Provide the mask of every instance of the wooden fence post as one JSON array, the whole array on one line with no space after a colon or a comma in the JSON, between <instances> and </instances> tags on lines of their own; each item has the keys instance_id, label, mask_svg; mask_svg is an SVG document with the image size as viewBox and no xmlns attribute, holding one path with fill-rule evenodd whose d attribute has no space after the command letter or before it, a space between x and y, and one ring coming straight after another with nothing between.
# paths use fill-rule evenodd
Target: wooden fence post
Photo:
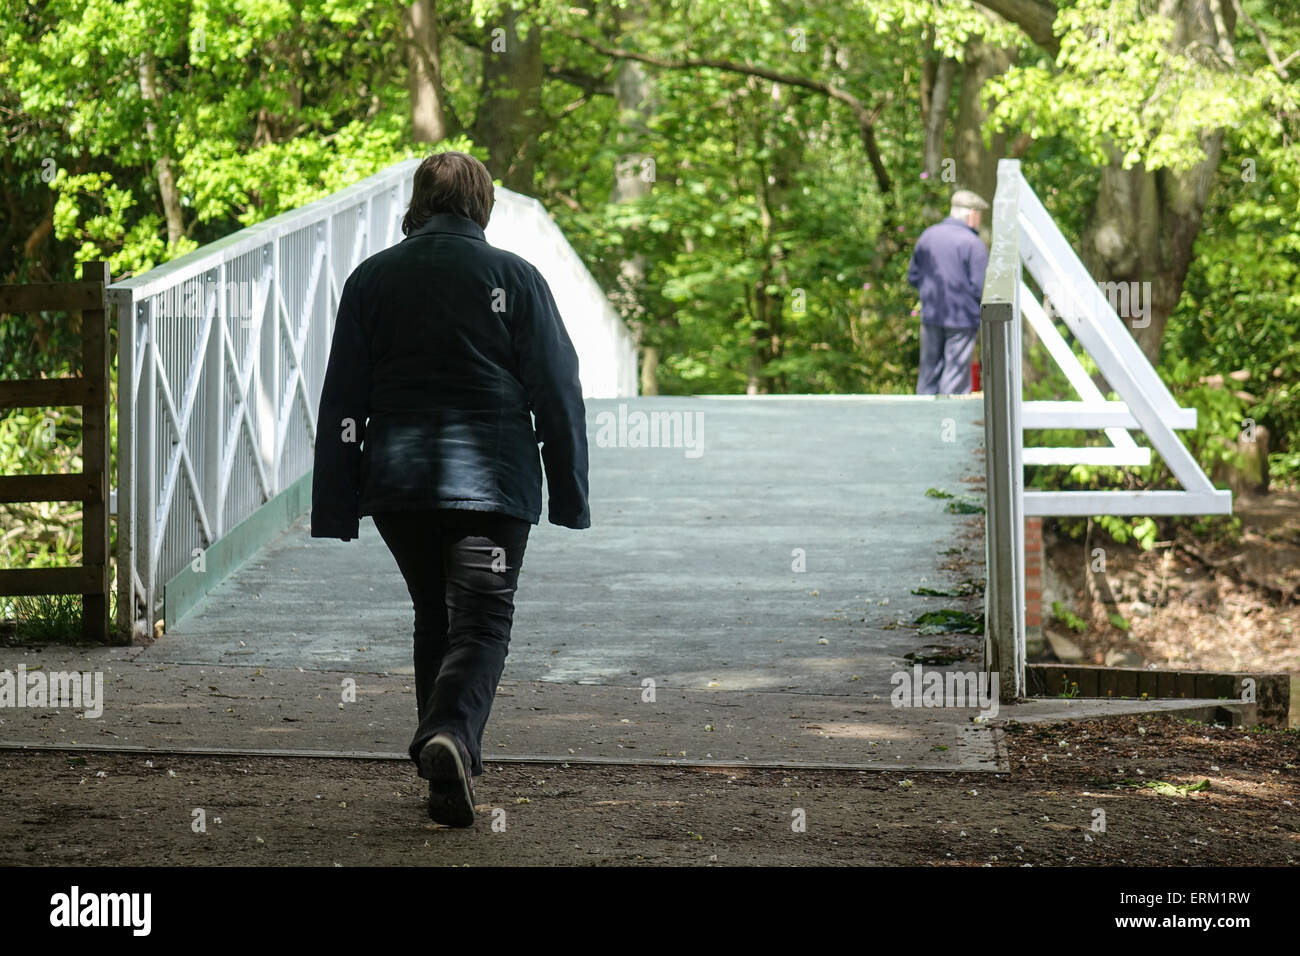
<instances>
[{"instance_id":1,"label":"wooden fence post","mask_svg":"<svg viewBox=\"0 0 1300 956\"><path fill-rule=\"evenodd\" d=\"M71 474L0 476L0 503L64 501L80 501L83 505L83 558L81 567L0 569L0 595L82 594L83 600L82 637L90 642L105 642L110 635L109 606L110 581L109 564L110 360L107 288L110 278L106 262L84 263L81 282L0 285L0 312L79 311L82 315L82 376L69 378L0 381L0 408L76 405L83 406L83 473Z\"/></svg>"},{"instance_id":2,"label":"wooden fence post","mask_svg":"<svg viewBox=\"0 0 1300 956\"><path fill-rule=\"evenodd\" d=\"M89 642L107 641L111 626L109 593L111 588L109 557L110 527L109 504L111 448L109 422L111 388L109 314L105 293L110 282L109 266L104 262L87 262L82 267L82 281L98 283L103 291L99 308L82 310L83 360L83 375L87 380L94 403L87 402L83 410L83 471L94 484L97 494L95 499L85 500L83 514L83 565L96 568L95 589L83 594L83 638Z\"/></svg>"}]
</instances>

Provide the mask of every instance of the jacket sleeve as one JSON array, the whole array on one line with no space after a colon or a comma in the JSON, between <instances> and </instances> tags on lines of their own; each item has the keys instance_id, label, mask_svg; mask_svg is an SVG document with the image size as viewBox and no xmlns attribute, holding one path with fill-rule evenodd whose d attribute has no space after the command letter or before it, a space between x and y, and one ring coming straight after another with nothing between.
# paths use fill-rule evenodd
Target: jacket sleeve
<instances>
[{"instance_id":1,"label":"jacket sleeve","mask_svg":"<svg viewBox=\"0 0 1300 956\"><path fill-rule=\"evenodd\" d=\"M919 261L922 255L923 241L923 236L917 243L915 247L909 263L907 274L907 282L913 287L919 289L922 276Z\"/></svg>"},{"instance_id":2,"label":"jacket sleeve","mask_svg":"<svg viewBox=\"0 0 1300 956\"><path fill-rule=\"evenodd\" d=\"M368 415L371 371L370 343L360 324L357 309L355 284L351 276L342 291L319 407L314 455L311 524L311 537L352 539L358 536L359 525L358 502L360 491L362 449Z\"/></svg>"},{"instance_id":3,"label":"jacket sleeve","mask_svg":"<svg viewBox=\"0 0 1300 956\"><path fill-rule=\"evenodd\" d=\"M971 251L968 261L968 276L974 296L978 299L982 298L982 295L988 263L988 251L982 240L977 240L971 245Z\"/></svg>"},{"instance_id":4,"label":"jacket sleeve","mask_svg":"<svg viewBox=\"0 0 1300 956\"><path fill-rule=\"evenodd\" d=\"M516 361L536 422L549 494L549 522L578 530L590 527L588 499L588 452L585 410L578 370L578 357L565 328L550 289L543 276L534 268L527 278L511 337Z\"/></svg>"}]
</instances>

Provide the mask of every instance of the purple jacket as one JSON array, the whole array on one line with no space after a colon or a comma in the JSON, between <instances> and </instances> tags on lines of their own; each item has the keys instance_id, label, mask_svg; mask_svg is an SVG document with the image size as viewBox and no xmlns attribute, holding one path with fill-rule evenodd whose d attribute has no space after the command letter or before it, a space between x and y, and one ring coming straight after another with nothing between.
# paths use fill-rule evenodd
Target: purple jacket
<instances>
[{"instance_id":1,"label":"purple jacket","mask_svg":"<svg viewBox=\"0 0 1300 956\"><path fill-rule=\"evenodd\" d=\"M976 230L960 220L949 217L925 230L918 240L909 265L907 280L920 293L922 322L931 325L965 329L978 329L980 324L980 304L989 254Z\"/></svg>"}]
</instances>

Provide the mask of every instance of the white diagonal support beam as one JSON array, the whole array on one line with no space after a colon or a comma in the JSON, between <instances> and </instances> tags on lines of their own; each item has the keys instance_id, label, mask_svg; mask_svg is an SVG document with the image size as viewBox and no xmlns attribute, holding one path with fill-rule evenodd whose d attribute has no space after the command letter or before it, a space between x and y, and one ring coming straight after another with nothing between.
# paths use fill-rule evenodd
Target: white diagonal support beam
<instances>
[{"instance_id":1,"label":"white diagonal support beam","mask_svg":"<svg viewBox=\"0 0 1300 956\"><path fill-rule=\"evenodd\" d=\"M176 436L175 446L168 457L165 469L161 499L155 521L159 529L167 527L182 471L191 490L197 514L206 540L212 542L213 534L204 504L201 486L188 449L188 435L200 382L199 370L205 361L209 335L213 329L214 310L211 302L206 301L202 313L203 323L190 356L180 410L176 405L167 375L156 349L152 352L152 360L157 363L157 387ZM164 536L159 534L156 545L160 549Z\"/></svg>"},{"instance_id":2,"label":"white diagonal support beam","mask_svg":"<svg viewBox=\"0 0 1300 956\"><path fill-rule=\"evenodd\" d=\"M1152 407L1160 413L1172 418L1181 409L1107 299L1037 197L1022 178L1022 201L1019 207L1022 244L1022 261L1042 290L1056 303L1060 294L1075 304L1075 314L1087 316L1091 343L1084 342L1106 380L1116 386L1115 373L1127 368L1129 378L1142 389ZM1042 268L1044 258L1049 261L1048 268Z\"/></svg>"},{"instance_id":3,"label":"white diagonal support beam","mask_svg":"<svg viewBox=\"0 0 1300 956\"><path fill-rule=\"evenodd\" d=\"M282 455L295 400L300 393L303 398L310 433L314 436L316 431L315 414L310 410L311 401L307 394L302 372L303 366L302 352L310 329L310 320L316 307L316 295L326 262L323 230L318 228L306 290L299 305L299 312L294 326L289 325L289 307L277 292L279 321L277 331L277 340L282 346L287 343L291 368L288 372L289 380L281 384L281 396L276 416L275 457L278 462ZM281 333L288 338L280 338Z\"/></svg>"},{"instance_id":4,"label":"white diagonal support beam","mask_svg":"<svg viewBox=\"0 0 1300 956\"><path fill-rule=\"evenodd\" d=\"M1185 490L1212 493L1213 487L1181 441L1161 417L1167 391L1162 384L1154 396L1145 389L1154 372L1142 357L1139 365L1126 364L1132 361L1114 338L1114 330L1102 327L1094 321L1095 302L1080 283L1055 281L1058 275L1072 275L1057 255L1063 240L1054 224L1047 222L1055 236L1045 235L1042 230L1028 225L1022 214L1022 256L1040 288L1055 288L1053 302L1072 333L1089 351L1103 375L1129 407L1141 428ZM1121 326L1119 332L1133 344L1131 338Z\"/></svg>"}]
</instances>

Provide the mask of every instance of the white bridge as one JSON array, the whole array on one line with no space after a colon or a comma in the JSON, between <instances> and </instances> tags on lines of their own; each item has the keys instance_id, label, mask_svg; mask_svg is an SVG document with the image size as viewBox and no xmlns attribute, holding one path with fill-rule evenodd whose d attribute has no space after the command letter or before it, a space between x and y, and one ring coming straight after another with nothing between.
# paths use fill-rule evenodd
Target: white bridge
<instances>
[{"instance_id":1,"label":"white bridge","mask_svg":"<svg viewBox=\"0 0 1300 956\"><path fill-rule=\"evenodd\" d=\"M354 267L367 257L397 242L418 159L411 159L323 199L235 233L144 274L109 286L109 300L118 314L118 629L151 633L153 621L183 613L206 589L309 507L317 410L341 287ZM636 355L632 335L539 201L498 187L487 240L529 259L547 279L578 353L585 398L627 397L636 394Z\"/></svg>"},{"instance_id":2,"label":"white bridge","mask_svg":"<svg viewBox=\"0 0 1300 956\"><path fill-rule=\"evenodd\" d=\"M317 409L340 288L358 262L397 241L417 160L409 160L325 199L251 227L108 290L119 320L118 627L126 633L152 630L152 621L178 619L212 586L309 509ZM1145 358L1104 292L1097 286L1023 178L1017 161L1003 160L993 207L993 241L981 310L987 480L986 668L998 672L1002 699L1020 697L1024 689L1024 517L1028 515L1231 513L1231 493L1215 489L1174 431L1196 427L1196 411L1180 408ZM548 279L579 355L585 397L618 398L636 395L636 356L632 336L540 203L499 188L488 239L533 261ZM1149 464L1151 451L1134 442L1131 430L1142 431L1185 490L1025 492L1024 464ZM1021 319L1023 315L1080 396L1076 402L1022 402ZM1108 448L1023 448L1024 429L1102 430L1112 442ZM1089 377L1024 278L1025 270L1120 398L1110 402Z\"/></svg>"}]
</instances>

